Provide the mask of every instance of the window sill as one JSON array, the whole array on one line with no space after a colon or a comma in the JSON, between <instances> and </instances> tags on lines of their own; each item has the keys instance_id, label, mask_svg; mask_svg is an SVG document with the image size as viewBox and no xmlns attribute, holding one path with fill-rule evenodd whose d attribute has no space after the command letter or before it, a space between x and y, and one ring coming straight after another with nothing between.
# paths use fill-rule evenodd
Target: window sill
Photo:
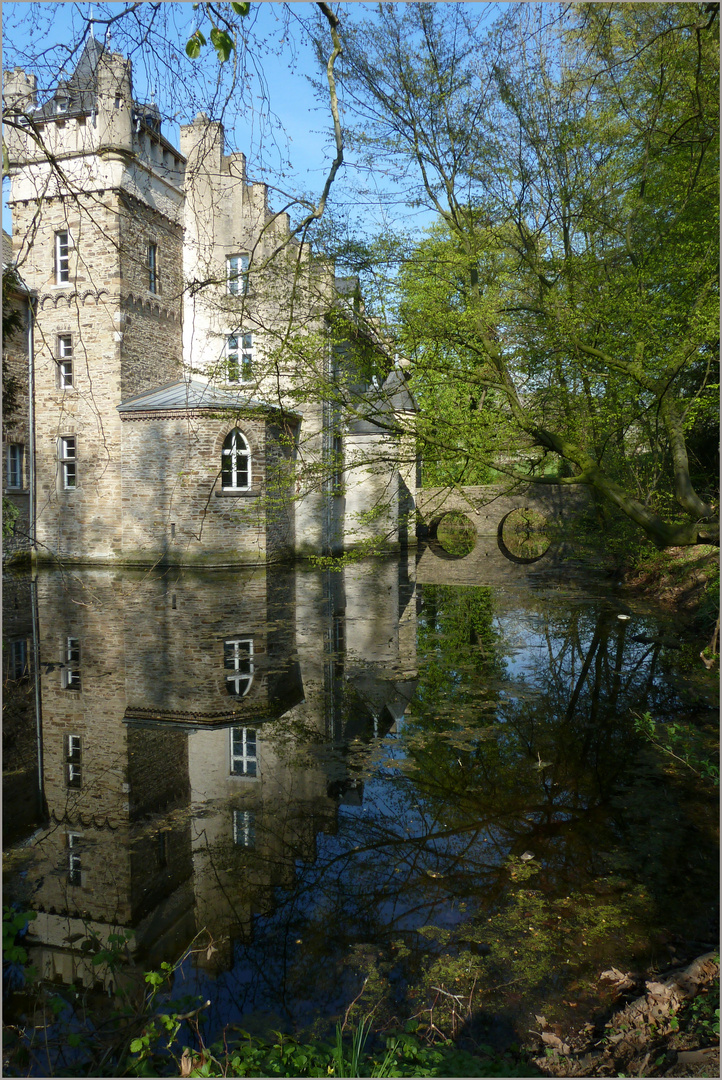
<instances>
[{"instance_id":1,"label":"window sill","mask_svg":"<svg viewBox=\"0 0 722 1080\"><path fill-rule=\"evenodd\" d=\"M260 496L260 492L249 490L221 490L215 492L215 497L220 498L256 498Z\"/></svg>"},{"instance_id":2,"label":"window sill","mask_svg":"<svg viewBox=\"0 0 722 1080\"><path fill-rule=\"evenodd\" d=\"M20 488L6 487L4 490L4 494L8 496L12 496L29 495L29 488Z\"/></svg>"}]
</instances>

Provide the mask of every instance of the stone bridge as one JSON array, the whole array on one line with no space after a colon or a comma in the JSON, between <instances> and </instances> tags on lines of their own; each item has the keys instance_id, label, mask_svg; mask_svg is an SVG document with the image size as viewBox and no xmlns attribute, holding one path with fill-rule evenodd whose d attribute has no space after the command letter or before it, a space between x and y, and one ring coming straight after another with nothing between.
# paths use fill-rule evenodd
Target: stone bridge
<instances>
[{"instance_id":1,"label":"stone bridge","mask_svg":"<svg viewBox=\"0 0 722 1080\"><path fill-rule=\"evenodd\" d=\"M512 493L500 486L470 486L451 491L447 488L418 489L416 493L417 531L420 547L417 568L417 581L431 583L506 584L543 572L545 576L558 570L563 577L563 566L570 554L571 544L564 537L564 526L590 506L590 495L587 487L558 485L531 485ZM459 557L449 554L437 539L437 532L444 518L453 511L462 513L476 531L476 543L468 554ZM537 525L543 524L537 514L554 527L546 538L543 532L532 532L532 542L527 546L514 544L506 528L514 511L534 511Z\"/></svg>"}]
</instances>

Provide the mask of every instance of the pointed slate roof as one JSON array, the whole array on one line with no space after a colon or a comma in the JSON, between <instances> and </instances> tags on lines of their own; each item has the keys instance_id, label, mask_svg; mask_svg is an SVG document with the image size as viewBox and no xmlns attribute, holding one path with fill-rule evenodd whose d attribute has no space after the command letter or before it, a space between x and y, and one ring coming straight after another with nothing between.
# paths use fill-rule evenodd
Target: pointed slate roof
<instances>
[{"instance_id":1,"label":"pointed slate roof","mask_svg":"<svg viewBox=\"0 0 722 1080\"><path fill-rule=\"evenodd\" d=\"M187 380L182 380L149 390L125 400L117 408L121 414L131 414L137 412L198 409L257 410L268 412L281 412L285 415L293 417L298 415L252 399L241 391L234 393L218 389L202 380Z\"/></svg>"},{"instance_id":2,"label":"pointed slate roof","mask_svg":"<svg viewBox=\"0 0 722 1080\"><path fill-rule=\"evenodd\" d=\"M103 44L89 36L73 73L69 80L60 80L52 99L36 110L36 117L45 118L57 115L55 102L58 97L66 97L68 101L66 113L89 113L97 104L98 79L97 75L98 65L104 50Z\"/></svg>"}]
</instances>

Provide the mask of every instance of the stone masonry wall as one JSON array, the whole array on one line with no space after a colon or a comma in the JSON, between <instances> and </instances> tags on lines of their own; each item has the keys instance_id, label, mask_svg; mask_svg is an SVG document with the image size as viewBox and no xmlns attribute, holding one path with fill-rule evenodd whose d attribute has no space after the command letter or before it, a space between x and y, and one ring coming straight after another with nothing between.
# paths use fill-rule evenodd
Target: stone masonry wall
<instances>
[{"instance_id":1,"label":"stone masonry wall","mask_svg":"<svg viewBox=\"0 0 722 1080\"><path fill-rule=\"evenodd\" d=\"M2 342L3 360L7 374L16 384L15 405L11 412L8 400L3 402L2 494L18 512L12 535L3 538L3 559L15 552L29 549L29 465L30 439L28 417L28 358L27 339L28 303L24 296L18 294L13 298L12 307L21 314L21 327ZM19 444L23 446L23 466L22 489L8 488L8 444Z\"/></svg>"},{"instance_id":2,"label":"stone masonry wall","mask_svg":"<svg viewBox=\"0 0 722 1080\"><path fill-rule=\"evenodd\" d=\"M212 563L257 563L287 547L291 529L288 511L278 506L274 491L272 503L267 507L266 469L268 452L275 467L279 461L284 465L291 450L277 445L269 447L266 418L256 413L240 417L194 410L185 413L123 414L123 485L122 489L123 559L132 562L154 562L161 556L167 562ZM251 487L248 492L230 495L221 490L222 442L236 424L244 434L251 450ZM278 527L271 529L269 552L267 548L266 524L267 512L280 517Z\"/></svg>"}]
</instances>

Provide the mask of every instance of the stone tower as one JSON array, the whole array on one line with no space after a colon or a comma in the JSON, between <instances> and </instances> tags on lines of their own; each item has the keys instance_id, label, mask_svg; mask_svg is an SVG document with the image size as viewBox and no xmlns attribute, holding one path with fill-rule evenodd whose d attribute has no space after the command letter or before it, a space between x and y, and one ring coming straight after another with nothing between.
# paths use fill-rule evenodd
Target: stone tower
<instances>
[{"instance_id":1,"label":"stone tower","mask_svg":"<svg viewBox=\"0 0 722 1080\"><path fill-rule=\"evenodd\" d=\"M126 398L182 377L182 272L184 159L161 134L158 108L133 100L131 61L108 51L90 37L72 76L39 102L35 76L18 69L4 75L4 96L13 121L7 130L15 261L24 284L37 295L34 332L35 512L39 556L116 558L122 552L124 513L133 495L121 485L121 422L116 407Z\"/></svg>"}]
</instances>

